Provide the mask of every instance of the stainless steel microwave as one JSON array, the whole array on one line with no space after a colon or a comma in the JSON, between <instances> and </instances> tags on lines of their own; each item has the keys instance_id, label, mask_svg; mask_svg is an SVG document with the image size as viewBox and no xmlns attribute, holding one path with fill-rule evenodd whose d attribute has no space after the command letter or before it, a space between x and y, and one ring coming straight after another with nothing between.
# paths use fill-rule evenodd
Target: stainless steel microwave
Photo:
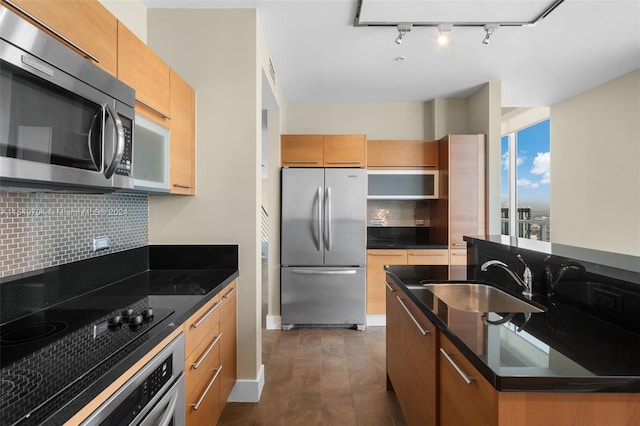
<instances>
[{"instance_id":1,"label":"stainless steel microwave","mask_svg":"<svg viewBox=\"0 0 640 426\"><path fill-rule=\"evenodd\" d=\"M0 187L65 188L69 187L97 189L106 191L122 188L133 188L133 140L135 91L9 10L0 5L0 131Z\"/></svg>"},{"instance_id":2,"label":"stainless steel microwave","mask_svg":"<svg viewBox=\"0 0 640 426\"><path fill-rule=\"evenodd\" d=\"M368 170L368 199L397 200L406 200L437 199L439 195L439 172L436 170Z\"/></svg>"}]
</instances>

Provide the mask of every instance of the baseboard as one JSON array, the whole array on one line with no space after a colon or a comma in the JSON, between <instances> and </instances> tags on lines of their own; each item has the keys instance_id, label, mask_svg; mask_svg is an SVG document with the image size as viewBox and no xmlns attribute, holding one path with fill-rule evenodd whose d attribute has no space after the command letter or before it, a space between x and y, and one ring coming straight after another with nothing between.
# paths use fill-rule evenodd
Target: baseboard
<instances>
[{"instance_id":1,"label":"baseboard","mask_svg":"<svg viewBox=\"0 0 640 426\"><path fill-rule=\"evenodd\" d=\"M281 315L267 315L266 318L266 329L268 330L272 330L281 329Z\"/></svg>"},{"instance_id":2,"label":"baseboard","mask_svg":"<svg viewBox=\"0 0 640 426\"><path fill-rule=\"evenodd\" d=\"M256 403L260 401L260 397L264 386L264 365L261 365L258 373L258 377L254 380L237 380L226 402L243 402Z\"/></svg>"},{"instance_id":3,"label":"baseboard","mask_svg":"<svg viewBox=\"0 0 640 426\"><path fill-rule=\"evenodd\" d=\"M367 326L386 326L386 315L384 314L368 314L366 315L367 319Z\"/></svg>"}]
</instances>

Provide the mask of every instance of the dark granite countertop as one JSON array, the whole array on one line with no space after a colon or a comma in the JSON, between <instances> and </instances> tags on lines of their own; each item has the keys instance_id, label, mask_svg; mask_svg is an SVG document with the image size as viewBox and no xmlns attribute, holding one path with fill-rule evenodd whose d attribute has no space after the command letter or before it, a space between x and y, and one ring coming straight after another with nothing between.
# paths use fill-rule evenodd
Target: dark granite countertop
<instances>
[{"instance_id":1,"label":"dark granite countertop","mask_svg":"<svg viewBox=\"0 0 640 426\"><path fill-rule=\"evenodd\" d=\"M545 296L534 295L532 300L548 309L545 313L534 313L526 323L524 315L519 313L503 325L486 325L482 319L482 314L456 310L448 306L428 291L411 291L407 286L418 285L424 280L429 278L427 270L420 266L388 266L387 277L395 282L437 327L442 331L497 390L505 391L588 392L640 392L640 335ZM498 314L491 313L488 319L496 321L502 318Z\"/></svg>"},{"instance_id":2,"label":"dark granite countertop","mask_svg":"<svg viewBox=\"0 0 640 426\"><path fill-rule=\"evenodd\" d=\"M49 290L48 298L41 298L38 306L33 307L33 302L13 309L11 321L2 323L2 327L9 328L17 321L27 320L31 315L41 315L51 309L72 311L80 306L87 311L95 309L101 312L134 303L152 307L157 312L164 312L156 323L135 340L141 342L131 352L116 356L90 380L78 377L77 381L42 406L27 411L28 416L17 425L62 424L68 420L124 373L142 357L171 334L208 301L239 276L237 258L237 246L194 245L188 246L151 246L67 265L1 282L3 297L13 297L14 303L23 305L31 298L34 287ZM101 280L100 275L107 276L114 281L105 285ZM4 414L0 413L0 423L5 424ZM77 292L76 296L68 297L71 291ZM6 365L7 371L11 371L12 365ZM11 302L5 299L2 306ZM87 279L94 284L86 284Z\"/></svg>"}]
</instances>

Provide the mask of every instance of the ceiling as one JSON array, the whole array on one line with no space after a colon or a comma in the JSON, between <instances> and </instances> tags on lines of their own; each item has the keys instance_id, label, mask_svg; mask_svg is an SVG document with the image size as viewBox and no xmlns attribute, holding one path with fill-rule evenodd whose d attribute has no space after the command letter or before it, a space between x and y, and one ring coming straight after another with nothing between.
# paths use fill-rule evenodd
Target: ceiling
<instances>
[{"instance_id":1,"label":"ceiling","mask_svg":"<svg viewBox=\"0 0 640 426\"><path fill-rule=\"evenodd\" d=\"M358 0L142 0L146 7L253 8L257 10L286 102L374 102L425 101L446 97L466 97L487 81L501 80L502 84L502 103L503 107L549 106L640 67L640 0L566 0L536 26L502 26L496 30L489 45L481 44L485 33L481 24L489 22L531 21L554 1L547 0L363 0L359 22L383 22L391 26L354 26ZM452 26L450 46L442 47L436 43L437 27L414 26L401 45L393 43L398 34L395 23L464 22L480 26Z\"/></svg>"}]
</instances>

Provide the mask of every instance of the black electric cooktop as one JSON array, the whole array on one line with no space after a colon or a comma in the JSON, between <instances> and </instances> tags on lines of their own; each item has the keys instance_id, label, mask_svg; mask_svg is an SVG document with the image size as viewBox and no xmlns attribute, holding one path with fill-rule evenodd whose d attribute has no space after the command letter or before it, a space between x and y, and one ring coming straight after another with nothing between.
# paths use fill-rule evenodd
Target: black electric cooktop
<instances>
[{"instance_id":1,"label":"black electric cooktop","mask_svg":"<svg viewBox=\"0 0 640 426\"><path fill-rule=\"evenodd\" d=\"M122 283L95 292L88 296L77 298L58 306L16 320L0 326L0 361L2 368L0 375L0 408L4 425L40 424L71 398L107 372L139 346L149 339L154 327L172 314L172 310L151 307L147 296L127 303L119 295L125 290Z\"/></svg>"}]
</instances>

